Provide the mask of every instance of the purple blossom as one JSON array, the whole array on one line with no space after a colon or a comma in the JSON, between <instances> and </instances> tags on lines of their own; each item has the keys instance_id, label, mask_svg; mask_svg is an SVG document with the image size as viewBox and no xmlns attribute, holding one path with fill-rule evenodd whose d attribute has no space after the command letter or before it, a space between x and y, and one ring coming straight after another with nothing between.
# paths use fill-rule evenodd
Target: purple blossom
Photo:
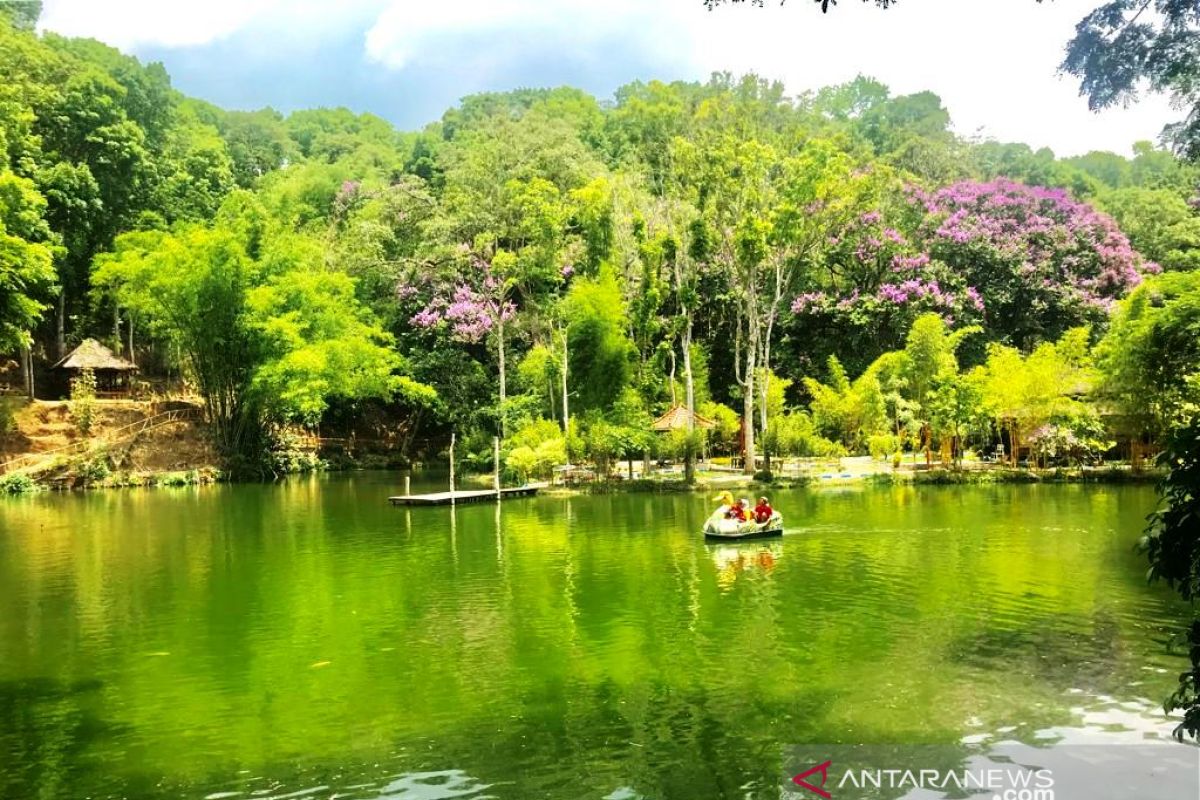
<instances>
[{"instance_id":1,"label":"purple blossom","mask_svg":"<svg viewBox=\"0 0 1200 800\"><path fill-rule=\"evenodd\" d=\"M792 304L792 309L793 313L798 314L804 313L814 306L821 306L826 302L827 298L824 292L816 291L802 294L796 297Z\"/></svg>"}]
</instances>

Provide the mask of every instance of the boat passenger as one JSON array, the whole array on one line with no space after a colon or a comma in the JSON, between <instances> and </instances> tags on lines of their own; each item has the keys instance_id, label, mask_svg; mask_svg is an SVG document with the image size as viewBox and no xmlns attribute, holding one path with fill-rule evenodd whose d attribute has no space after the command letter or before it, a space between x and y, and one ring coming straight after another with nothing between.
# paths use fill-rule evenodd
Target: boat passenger
<instances>
[{"instance_id":1,"label":"boat passenger","mask_svg":"<svg viewBox=\"0 0 1200 800\"><path fill-rule=\"evenodd\" d=\"M743 522L747 521L749 512L749 502L745 499L740 499L730 509L727 515L728 518Z\"/></svg>"},{"instance_id":2,"label":"boat passenger","mask_svg":"<svg viewBox=\"0 0 1200 800\"><path fill-rule=\"evenodd\" d=\"M770 520L774 512L769 503L768 498L764 497L760 497L754 511L754 518L757 523L764 524Z\"/></svg>"}]
</instances>

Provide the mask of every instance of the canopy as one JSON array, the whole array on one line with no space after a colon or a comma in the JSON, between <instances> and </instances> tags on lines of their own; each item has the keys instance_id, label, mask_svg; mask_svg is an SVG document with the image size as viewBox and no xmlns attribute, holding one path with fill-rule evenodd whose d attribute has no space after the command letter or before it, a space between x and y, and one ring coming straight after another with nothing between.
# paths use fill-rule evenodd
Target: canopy
<instances>
[{"instance_id":1,"label":"canopy","mask_svg":"<svg viewBox=\"0 0 1200 800\"><path fill-rule=\"evenodd\" d=\"M683 405L676 405L652 423L651 429L658 432L667 432L675 430L686 430L688 426L689 411ZM716 423L691 411L692 428L709 429L715 427Z\"/></svg>"},{"instance_id":2,"label":"canopy","mask_svg":"<svg viewBox=\"0 0 1200 800\"><path fill-rule=\"evenodd\" d=\"M91 369L96 370L137 371L137 366L113 354L111 350L93 339L86 339L70 353L56 364L54 368L73 370Z\"/></svg>"}]
</instances>

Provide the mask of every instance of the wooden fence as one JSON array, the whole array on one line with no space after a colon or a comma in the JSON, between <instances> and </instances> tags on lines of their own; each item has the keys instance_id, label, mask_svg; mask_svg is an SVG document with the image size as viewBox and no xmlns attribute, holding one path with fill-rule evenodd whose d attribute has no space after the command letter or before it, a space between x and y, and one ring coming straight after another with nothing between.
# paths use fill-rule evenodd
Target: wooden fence
<instances>
[{"instance_id":1,"label":"wooden fence","mask_svg":"<svg viewBox=\"0 0 1200 800\"><path fill-rule=\"evenodd\" d=\"M202 416L202 408L186 408L163 412L112 430L100 437L92 437L57 448L45 451L24 454L0 464L0 475L15 471L29 470L45 465L58 458L90 452L94 448L116 445L132 439L146 431L187 420L192 420Z\"/></svg>"}]
</instances>

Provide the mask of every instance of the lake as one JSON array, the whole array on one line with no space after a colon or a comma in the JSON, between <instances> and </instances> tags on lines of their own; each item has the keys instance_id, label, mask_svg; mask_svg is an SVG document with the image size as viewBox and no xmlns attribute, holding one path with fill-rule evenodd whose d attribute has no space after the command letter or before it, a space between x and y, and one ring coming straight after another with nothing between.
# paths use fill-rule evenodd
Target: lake
<instances>
[{"instance_id":1,"label":"lake","mask_svg":"<svg viewBox=\"0 0 1200 800\"><path fill-rule=\"evenodd\" d=\"M712 505L703 494L548 497L451 508L392 508L384 499L401 488L394 473L307 477L278 484L51 494L0 499L0 797L9 798L626 798L779 797L782 747L802 743L946 744L995 740L1046 741L1075 732L1166 737L1173 726L1159 707L1186 661L1165 648L1185 609L1164 586L1146 586L1144 560L1132 549L1156 500L1152 488L1054 485L793 490L771 498L785 516L789 535L766 543L707 546L697 534Z\"/></svg>"}]
</instances>

